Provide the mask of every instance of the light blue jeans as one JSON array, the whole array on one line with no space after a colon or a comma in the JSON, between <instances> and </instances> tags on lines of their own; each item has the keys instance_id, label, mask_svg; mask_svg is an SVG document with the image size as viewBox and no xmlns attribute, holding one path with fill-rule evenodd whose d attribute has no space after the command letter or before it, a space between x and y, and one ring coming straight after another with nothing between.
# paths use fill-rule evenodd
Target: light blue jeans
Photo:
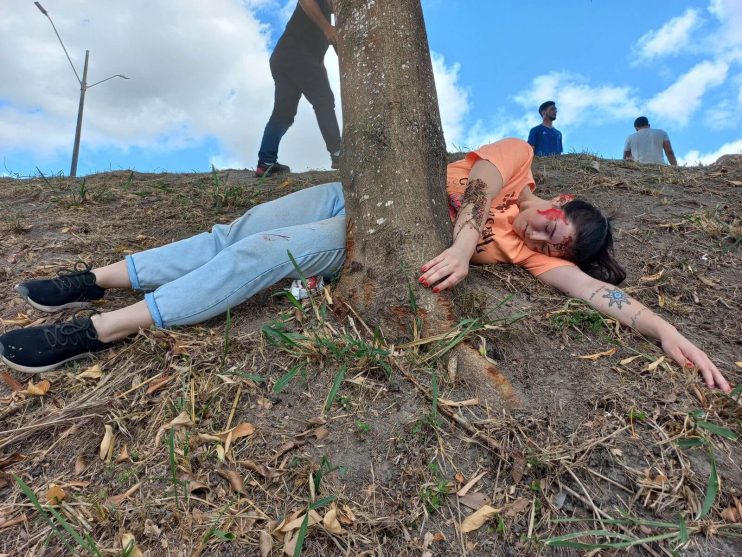
<instances>
[{"instance_id":1,"label":"light blue jeans","mask_svg":"<svg viewBox=\"0 0 742 557\"><path fill-rule=\"evenodd\" d=\"M241 303L261 290L285 278L300 278L287 252L294 257L305 277L322 275L328 278L340 269L344 260L346 232L344 199L341 183L335 182L308 188L254 207L229 225L214 225L212 230L192 237L126 257L128 273L133 288L146 291L145 300L153 320L159 328L197 323L226 312L229 308Z\"/></svg>"}]
</instances>

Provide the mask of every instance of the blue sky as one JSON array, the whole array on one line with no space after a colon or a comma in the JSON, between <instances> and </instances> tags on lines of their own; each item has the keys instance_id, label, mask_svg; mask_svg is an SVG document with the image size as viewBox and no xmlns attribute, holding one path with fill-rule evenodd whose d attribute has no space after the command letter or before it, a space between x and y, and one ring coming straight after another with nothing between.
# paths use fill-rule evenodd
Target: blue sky
<instances>
[{"instance_id":1,"label":"blue sky","mask_svg":"<svg viewBox=\"0 0 742 557\"><path fill-rule=\"evenodd\" d=\"M742 0L571 0L567 2L468 0L422 0L448 148L472 147L507 136L526 137L529 128L538 123L537 105L552 98L560 107L556 127L563 132L566 151L586 151L618 159L635 116L647 115L654 127L667 130L681 164L710 163L722 154L742 152ZM128 0L43 0L80 74L86 48L91 50L89 83L121 72L130 80L113 79L87 92L78 174L127 168L145 171L189 172L254 166L261 134L272 107L273 86L267 63L270 53L295 5L295 0ZM49 22L29 0L9 0L0 23L0 173L23 176L68 173L80 89ZM298 171L330 166L310 105L302 101L297 119L281 145L280 160ZM338 61L331 49L325 61L339 102Z\"/></svg>"}]
</instances>

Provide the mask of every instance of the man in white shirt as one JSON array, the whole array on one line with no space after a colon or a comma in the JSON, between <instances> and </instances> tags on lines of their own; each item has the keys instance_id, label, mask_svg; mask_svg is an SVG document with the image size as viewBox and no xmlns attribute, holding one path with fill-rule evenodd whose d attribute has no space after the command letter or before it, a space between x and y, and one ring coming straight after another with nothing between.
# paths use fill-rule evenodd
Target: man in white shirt
<instances>
[{"instance_id":1,"label":"man in white shirt","mask_svg":"<svg viewBox=\"0 0 742 557\"><path fill-rule=\"evenodd\" d=\"M626 140L624 150L624 160L633 160L640 163L646 163L665 164L663 156L663 149L667 159L671 165L677 166L677 161L667 133L663 130L657 129L651 129L648 119L643 116L639 116L634 122L636 133L630 135Z\"/></svg>"}]
</instances>

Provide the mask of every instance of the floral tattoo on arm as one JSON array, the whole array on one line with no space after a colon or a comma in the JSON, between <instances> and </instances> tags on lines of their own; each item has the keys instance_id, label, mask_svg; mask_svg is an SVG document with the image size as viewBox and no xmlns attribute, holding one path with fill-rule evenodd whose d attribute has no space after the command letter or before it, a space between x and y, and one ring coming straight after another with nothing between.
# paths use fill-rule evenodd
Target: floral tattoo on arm
<instances>
[{"instance_id":1,"label":"floral tattoo on arm","mask_svg":"<svg viewBox=\"0 0 742 557\"><path fill-rule=\"evenodd\" d=\"M481 231L486 211L487 191L487 186L485 182L479 179L475 179L468 182L460 204L462 210L467 206L471 206L471 217L457 227L455 234L456 236L465 226L469 226L477 232Z\"/></svg>"},{"instance_id":2,"label":"floral tattoo on arm","mask_svg":"<svg viewBox=\"0 0 742 557\"><path fill-rule=\"evenodd\" d=\"M609 308L616 304L619 310L622 309L622 304L630 305L631 302L629 298L624 292L619 289L612 289L608 288L606 294L601 297L608 299Z\"/></svg>"}]
</instances>

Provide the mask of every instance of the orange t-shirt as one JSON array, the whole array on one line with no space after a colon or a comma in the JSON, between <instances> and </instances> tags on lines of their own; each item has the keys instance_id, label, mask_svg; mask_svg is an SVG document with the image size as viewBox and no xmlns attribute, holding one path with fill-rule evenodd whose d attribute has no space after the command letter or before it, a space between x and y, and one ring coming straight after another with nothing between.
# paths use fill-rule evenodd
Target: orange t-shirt
<instances>
[{"instance_id":1,"label":"orange t-shirt","mask_svg":"<svg viewBox=\"0 0 742 557\"><path fill-rule=\"evenodd\" d=\"M462 160L449 164L447 168L447 188L451 221L455 221L472 167L480 159L487 160L497 168L503 178L503 187L493 201L480 238L471 261L479 264L509 263L521 266L535 276L561 266L575 266L572 262L530 250L519 236L515 234L512 224L519 212L517 200L524 187L529 186L533 192L535 184L531 170L533 155L533 148L523 140L512 138L507 138L492 144L486 145L470 153Z\"/></svg>"}]
</instances>

